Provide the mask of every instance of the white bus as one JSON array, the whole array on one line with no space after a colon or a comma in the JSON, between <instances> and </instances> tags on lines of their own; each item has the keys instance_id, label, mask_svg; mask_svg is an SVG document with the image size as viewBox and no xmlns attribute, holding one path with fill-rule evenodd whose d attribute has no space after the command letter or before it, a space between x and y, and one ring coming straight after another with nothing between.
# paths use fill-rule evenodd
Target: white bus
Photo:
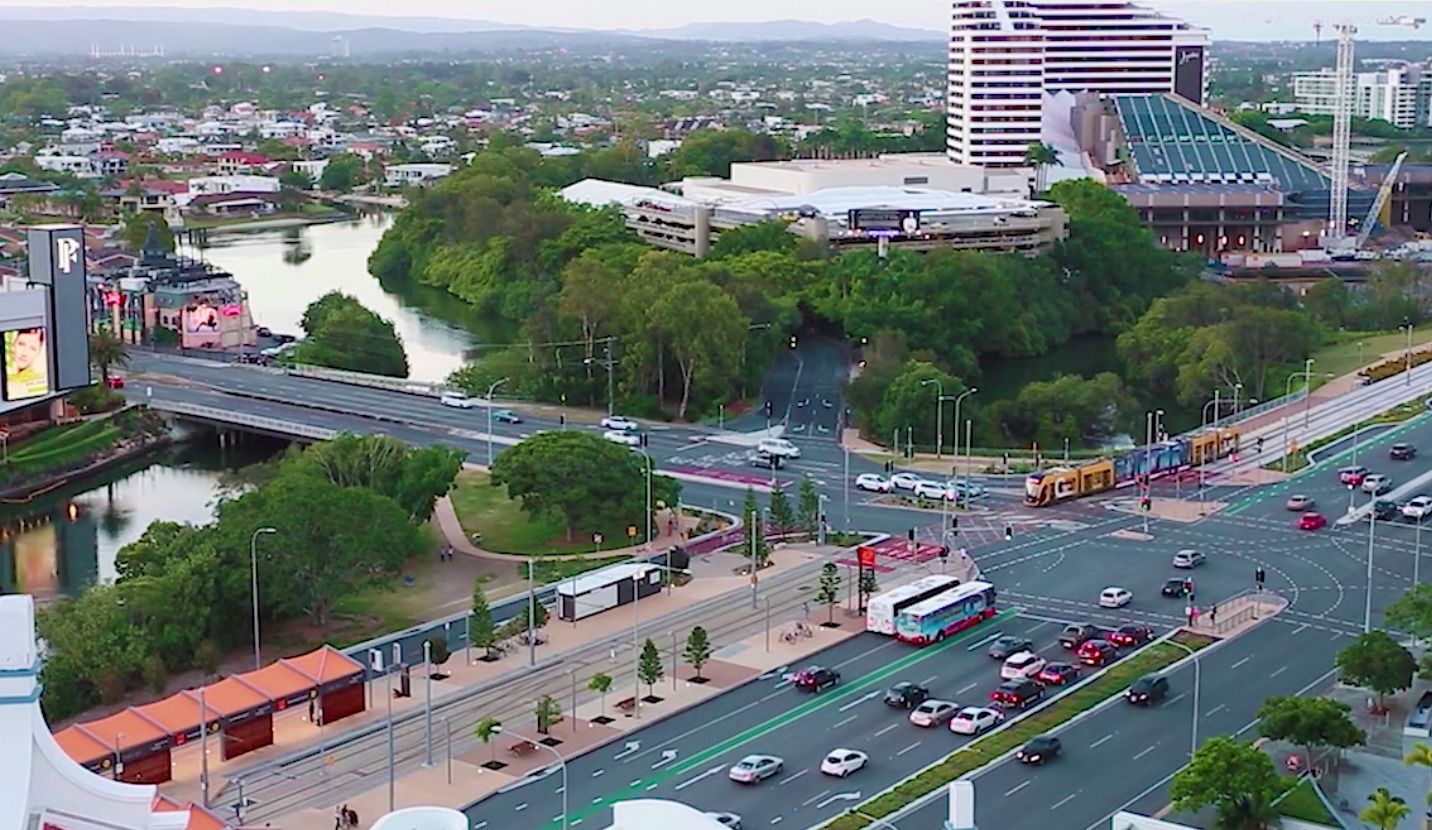
<instances>
[{"instance_id":1,"label":"white bus","mask_svg":"<svg viewBox=\"0 0 1432 830\"><path fill-rule=\"evenodd\" d=\"M896 619L904 609L937 596L959 585L959 580L951 576L931 575L880 594L870 599L867 606L867 631L892 636L896 634Z\"/></svg>"},{"instance_id":2,"label":"white bus","mask_svg":"<svg viewBox=\"0 0 1432 830\"><path fill-rule=\"evenodd\" d=\"M910 606L897 615L897 631L895 635L899 640L921 646L940 641L996 615L996 593L992 584L976 581L961 585L925 602Z\"/></svg>"}]
</instances>

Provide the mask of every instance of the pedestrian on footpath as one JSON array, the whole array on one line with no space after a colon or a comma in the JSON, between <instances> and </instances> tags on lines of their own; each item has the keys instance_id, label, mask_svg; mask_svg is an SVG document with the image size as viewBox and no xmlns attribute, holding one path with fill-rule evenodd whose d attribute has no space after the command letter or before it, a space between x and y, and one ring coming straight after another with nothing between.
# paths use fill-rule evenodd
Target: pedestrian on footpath
<instances>
[{"instance_id":1,"label":"pedestrian on footpath","mask_svg":"<svg viewBox=\"0 0 1432 830\"><path fill-rule=\"evenodd\" d=\"M1218 607L1215 602L1214 604L1211 604L1209 613L1210 617L1210 624L1216 624L1216 619Z\"/></svg>"},{"instance_id":2,"label":"pedestrian on footpath","mask_svg":"<svg viewBox=\"0 0 1432 830\"><path fill-rule=\"evenodd\" d=\"M810 607L809 602L803 602L802 607L803 611L803 615L808 619L810 614Z\"/></svg>"}]
</instances>

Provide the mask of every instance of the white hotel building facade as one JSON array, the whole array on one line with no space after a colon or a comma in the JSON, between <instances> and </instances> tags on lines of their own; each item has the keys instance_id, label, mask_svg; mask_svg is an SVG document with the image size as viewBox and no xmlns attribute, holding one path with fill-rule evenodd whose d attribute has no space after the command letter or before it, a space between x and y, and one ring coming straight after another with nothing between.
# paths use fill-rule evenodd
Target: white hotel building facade
<instances>
[{"instance_id":1,"label":"white hotel building facade","mask_svg":"<svg viewBox=\"0 0 1432 830\"><path fill-rule=\"evenodd\" d=\"M948 73L947 154L954 163L997 167L1022 166L1029 145L1041 141L1041 117L1045 95L1059 92L1154 93L1173 92L1200 104L1203 98L1205 61L1209 37L1207 31L1129 2L1114 0L954 0Z\"/></svg>"}]
</instances>

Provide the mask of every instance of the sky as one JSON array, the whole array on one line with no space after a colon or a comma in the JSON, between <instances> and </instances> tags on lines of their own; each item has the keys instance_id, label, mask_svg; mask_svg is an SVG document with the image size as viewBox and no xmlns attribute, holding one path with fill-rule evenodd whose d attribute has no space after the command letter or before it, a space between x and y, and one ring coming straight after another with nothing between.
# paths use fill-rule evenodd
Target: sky
<instances>
[{"instance_id":1,"label":"sky","mask_svg":"<svg viewBox=\"0 0 1432 830\"><path fill-rule=\"evenodd\" d=\"M356 14L432 16L479 19L515 24L569 28L618 29L664 28L699 22L795 19L834 22L867 18L898 25L937 30L947 26L949 3L944 0L920 0L897 3L872 3L868 0L723 0L719 3L673 2L666 0L404 0L400 5L388 0L81 0L75 5L261 9L267 11L338 11ZM1142 0L1145 4L1173 13L1212 30L1216 39L1263 40L1313 38L1313 20L1351 20L1361 25L1360 38L1381 40L1432 39L1432 24L1418 29L1374 25L1382 17L1417 14L1432 19L1432 3L1398 0ZM57 0L0 0L0 6L53 6Z\"/></svg>"}]
</instances>

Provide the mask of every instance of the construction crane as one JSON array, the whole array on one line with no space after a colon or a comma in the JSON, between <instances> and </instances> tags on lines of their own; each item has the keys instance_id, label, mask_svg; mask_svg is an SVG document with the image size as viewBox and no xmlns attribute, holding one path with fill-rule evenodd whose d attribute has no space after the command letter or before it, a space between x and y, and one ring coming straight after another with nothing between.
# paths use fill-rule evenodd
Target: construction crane
<instances>
[{"instance_id":1,"label":"construction crane","mask_svg":"<svg viewBox=\"0 0 1432 830\"><path fill-rule=\"evenodd\" d=\"M1377 21L1381 25L1406 26L1416 29L1423 25L1427 22L1427 18L1408 15L1399 15L1384 18Z\"/></svg>"},{"instance_id":2,"label":"construction crane","mask_svg":"<svg viewBox=\"0 0 1432 830\"><path fill-rule=\"evenodd\" d=\"M1407 152L1402 152L1397 157L1383 180L1376 197L1360 229L1354 246L1354 250L1361 250L1373 231L1383 207L1389 198L1404 161L1407 156Z\"/></svg>"}]
</instances>

